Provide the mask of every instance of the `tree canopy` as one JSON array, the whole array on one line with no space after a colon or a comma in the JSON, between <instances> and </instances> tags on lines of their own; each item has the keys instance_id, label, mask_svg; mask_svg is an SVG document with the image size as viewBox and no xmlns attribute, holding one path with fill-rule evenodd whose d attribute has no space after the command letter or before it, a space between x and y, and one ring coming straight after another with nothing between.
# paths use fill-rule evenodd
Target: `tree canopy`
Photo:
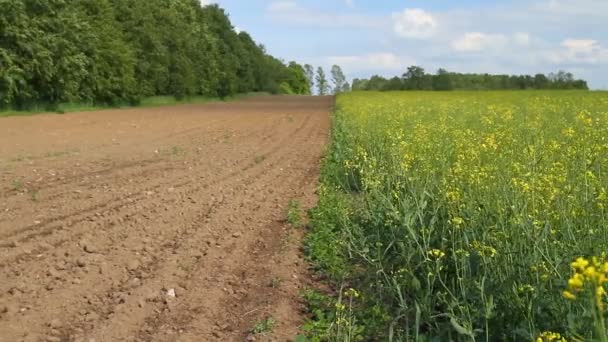
<instances>
[{"instance_id":1,"label":"tree canopy","mask_svg":"<svg viewBox=\"0 0 608 342\"><path fill-rule=\"evenodd\" d=\"M318 66L317 71L315 77L315 81L317 88L317 93L321 96L326 95L330 93L330 86L327 80L326 75L323 68Z\"/></svg>"},{"instance_id":2,"label":"tree canopy","mask_svg":"<svg viewBox=\"0 0 608 342\"><path fill-rule=\"evenodd\" d=\"M202 6L198 0L0 0L0 107L25 108L33 104L54 104L62 102L92 102L101 104L136 103L143 97L158 95L171 95L178 98L198 95L214 97L227 97L238 93L257 92L309 94L310 88L304 68L295 62L286 64L270 55L245 32L236 32L223 8L216 5Z\"/></svg>"},{"instance_id":3,"label":"tree canopy","mask_svg":"<svg viewBox=\"0 0 608 342\"><path fill-rule=\"evenodd\" d=\"M444 69L439 69L436 74L428 74L421 66L409 66L401 77L396 76L389 79L376 75L368 79L353 79L352 90L371 90L382 91L405 90L435 90L439 91L460 90L492 90L509 89L513 90L538 89L588 89L587 81L575 78L571 73L561 71L547 75L539 74L534 76L526 75L502 75L462 73L449 72Z\"/></svg>"}]
</instances>

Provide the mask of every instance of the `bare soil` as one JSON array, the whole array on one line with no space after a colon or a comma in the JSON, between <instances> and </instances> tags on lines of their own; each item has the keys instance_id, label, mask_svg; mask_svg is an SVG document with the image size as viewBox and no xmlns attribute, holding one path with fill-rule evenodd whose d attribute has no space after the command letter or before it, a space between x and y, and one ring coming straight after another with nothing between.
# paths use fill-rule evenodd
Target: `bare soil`
<instances>
[{"instance_id":1,"label":"bare soil","mask_svg":"<svg viewBox=\"0 0 608 342\"><path fill-rule=\"evenodd\" d=\"M0 119L0 341L239 341L250 340L293 341L302 322L300 291L311 282L301 251L302 230L290 227L285 221L289 200L300 200L304 209L314 206L320 159L326 145L330 123L329 111L334 99L327 97L258 97L230 103L128 109ZM249 333L256 322L270 317L277 323L270 333L255 336Z\"/></svg>"}]
</instances>

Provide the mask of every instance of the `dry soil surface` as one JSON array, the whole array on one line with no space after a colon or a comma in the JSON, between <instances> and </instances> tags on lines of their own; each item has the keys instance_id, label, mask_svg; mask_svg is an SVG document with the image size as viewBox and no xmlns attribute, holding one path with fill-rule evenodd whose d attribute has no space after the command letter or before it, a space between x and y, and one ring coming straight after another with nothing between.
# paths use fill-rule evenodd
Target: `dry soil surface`
<instances>
[{"instance_id":1,"label":"dry soil surface","mask_svg":"<svg viewBox=\"0 0 608 342\"><path fill-rule=\"evenodd\" d=\"M302 318L299 293L309 282L299 243L302 231L286 224L285 213L290 199L300 200L303 210L314 205L320 160L328 138L329 112L334 100L328 97L259 97L228 103L100 111L58 115L0 118L0 341L193 341L294 340ZM253 336L249 332L256 322L271 317L276 323L271 333Z\"/></svg>"}]
</instances>

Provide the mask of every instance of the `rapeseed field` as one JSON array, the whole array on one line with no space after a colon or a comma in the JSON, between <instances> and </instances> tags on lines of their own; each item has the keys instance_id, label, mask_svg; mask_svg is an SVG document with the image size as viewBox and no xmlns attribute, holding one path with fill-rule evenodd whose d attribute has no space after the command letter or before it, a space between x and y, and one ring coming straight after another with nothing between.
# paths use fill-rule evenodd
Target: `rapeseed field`
<instances>
[{"instance_id":1,"label":"rapeseed field","mask_svg":"<svg viewBox=\"0 0 608 342\"><path fill-rule=\"evenodd\" d=\"M523 92L373 92L340 94L337 99L331 145L324 163L319 205L312 213L312 231L307 241L307 252L319 270L328 275L336 289L335 304L316 310L316 321L307 326L314 340L475 341L608 341L605 322L608 299L608 108L608 94L600 92L559 91Z\"/></svg>"}]
</instances>

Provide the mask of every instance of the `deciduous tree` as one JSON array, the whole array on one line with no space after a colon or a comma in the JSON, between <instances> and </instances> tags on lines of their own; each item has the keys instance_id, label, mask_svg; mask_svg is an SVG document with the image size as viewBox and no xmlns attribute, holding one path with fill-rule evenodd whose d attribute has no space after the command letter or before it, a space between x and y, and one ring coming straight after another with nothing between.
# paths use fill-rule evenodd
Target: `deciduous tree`
<instances>
[{"instance_id":1,"label":"deciduous tree","mask_svg":"<svg viewBox=\"0 0 608 342\"><path fill-rule=\"evenodd\" d=\"M330 89L325 73L322 67L318 67L316 74L315 79L316 82L318 95L322 95L320 96L326 95L329 93Z\"/></svg>"}]
</instances>

